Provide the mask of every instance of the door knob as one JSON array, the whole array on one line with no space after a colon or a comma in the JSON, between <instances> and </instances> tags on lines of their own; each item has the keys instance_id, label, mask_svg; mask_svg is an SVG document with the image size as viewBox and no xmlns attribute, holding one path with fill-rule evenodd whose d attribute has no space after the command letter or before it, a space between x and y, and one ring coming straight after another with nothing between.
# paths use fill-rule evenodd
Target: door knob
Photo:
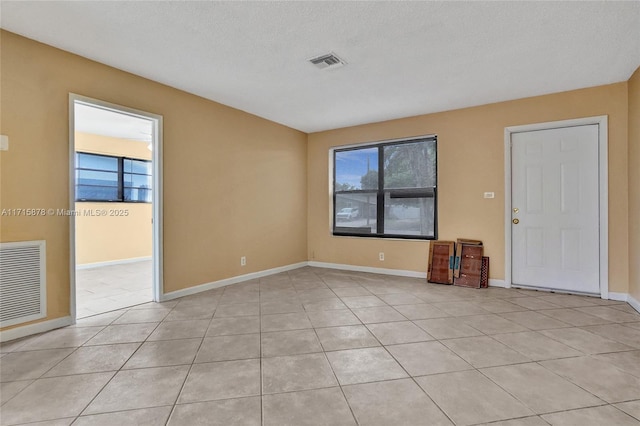
<instances>
[{"instance_id":1,"label":"door knob","mask_svg":"<svg viewBox=\"0 0 640 426\"><path fill-rule=\"evenodd\" d=\"M513 225L514 224L518 224L519 223L519 219L515 218L512 220Z\"/></svg>"}]
</instances>

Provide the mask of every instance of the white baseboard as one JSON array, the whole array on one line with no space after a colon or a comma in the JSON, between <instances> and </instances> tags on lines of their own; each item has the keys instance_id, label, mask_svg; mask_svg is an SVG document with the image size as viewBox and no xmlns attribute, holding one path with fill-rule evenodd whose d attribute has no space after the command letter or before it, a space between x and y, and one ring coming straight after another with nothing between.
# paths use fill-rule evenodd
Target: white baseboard
<instances>
[{"instance_id":1,"label":"white baseboard","mask_svg":"<svg viewBox=\"0 0 640 426\"><path fill-rule=\"evenodd\" d=\"M402 270L382 268L359 266L353 265L329 263L313 261L309 261L307 266L350 271L374 273L406 277L418 278L422 278L426 279L428 273L406 270ZM489 286L507 288L507 284L504 280L496 279L489 279Z\"/></svg>"},{"instance_id":2,"label":"white baseboard","mask_svg":"<svg viewBox=\"0 0 640 426\"><path fill-rule=\"evenodd\" d=\"M427 276L426 272L420 272L416 271L392 269L371 267L352 265L321 262L313 261L309 261L307 266L314 267L361 272L408 277L419 278L426 278Z\"/></svg>"},{"instance_id":3,"label":"white baseboard","mask_svg":"<svg viewBox=\"0 0 640 426\"><path fill-rule=\"evenodd\" d=\"M13 328L8 330L0 331L0 342L4 342L28 336L40 333L67 326L72 324L72 318L69 316L41 322Z\"/></svg>"},{"instance_id":4,"label":"white baseboard","mask_svg":"<svg viewBox=\"0 0 640 426\"><path fill-rule=\"evenodd\" d=\"M627 299L627 303L640 313L640 301L639 301L636 299L630 294L629 294Z\"/></svg>"},{"instance_id":5,"label":"white baseboard","mask_svg":"<svg viewBox=\"0 0 640 426\"><path fill-rule=\"evenodd\" d=\"M77 270L89 269L108 266L133 263L152 260L152 257L143 257L123 259L118 260L101 262L82 264L77 264L76 267Z\"/></svg>"},{"instance_id":6,"label":"white baseboard","mask_svg":"<svg viewBox=\"0 0 640 426\"><path fill-rule=\"evenodd\" d=\"M495 279L489 279L488 285L491 287L509 288L505 280Z\"/></svg>"},{"instance_id":7,"label":"white baseboard","mask_svg":"<svg viewBox=\"0 0 640 426\"><path fill-rule=\"evenodd\" d=\"M627 302L629 297L630 296L626 293L625 293L608 292L608 300L620 301Z\"/></svg>"},{"instance_id":8,"label":"white baseboard","mask_svg":"<svg viewBox=\"0 0 640 426\"><path fill-rule=\"evenodd\" d=\"M160 301L166 301L222 287L254 279L292 270L307 266L308 262L301 262L298 263L270 269L233 277L217 281L203 284L175 291L164 294L160 296Z\"/></svg>"}]
</instances>

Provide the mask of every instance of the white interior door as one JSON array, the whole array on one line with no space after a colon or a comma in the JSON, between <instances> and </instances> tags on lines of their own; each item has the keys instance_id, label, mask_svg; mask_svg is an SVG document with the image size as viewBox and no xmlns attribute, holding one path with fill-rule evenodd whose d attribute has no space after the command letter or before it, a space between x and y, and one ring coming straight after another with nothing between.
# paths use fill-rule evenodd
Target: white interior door
<instances>
[{"instance_id":1,"label":"white interior door","mask_svg":"<svg viewBox=\"0 0 640 426\"><path fill-rule=\"evenodd\" d=\"M511 138L512 146L512 212L511 236L512 240L512 284L573 292L600 294L599 271L599 193L598 124L514 133Z\"/></svg>"}]
</instances>

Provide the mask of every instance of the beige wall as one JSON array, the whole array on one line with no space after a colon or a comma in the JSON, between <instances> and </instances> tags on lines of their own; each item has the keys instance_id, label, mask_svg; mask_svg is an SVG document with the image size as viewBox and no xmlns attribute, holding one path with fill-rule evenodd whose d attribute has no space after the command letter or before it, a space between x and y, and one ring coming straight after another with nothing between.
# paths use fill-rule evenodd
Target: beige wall
<instances>
[{"instance_id":1,"label":"beige wall","mask_svg":"<svg viewBox=\"0 0 640 426\"><path fill-rule=\"evenodd\" d=\"M330 232L328 152L331 147L343 145L429 134L438 134L438 205L439 239L449 240L461 237L484 240L486 254L491 257L490 276L495 279L504 279L504 127L601 115L609 115L609 236L610 240L609 287L612 292L627 292L629 268L628 244L627 113L627 82L464 109L309 134L308 157L308 250L309 258L317 261L425 272L428 252L428 241L400 241L332 236ZM493 191L496 195L494 199L483 199L484 191ZM378 261L378 252L385 252L385 261Z\"/></svg>"},{"instance_id":2,"label":"beige wall","mask_svg":"<svg viewBox=\"0 0 640 426\"><path fill-rule=\"evenodd\" d=\"M628 89L629 142L628 159L629 181L629 293L634 297L636 301L640 301L640 68L638 68L632 76L628 83Z\"/></svg>"},{"instance_id":3,"label":"beige wall","mask_svg":"<svg viewBox=\"0 0 640 426\"><path fill-rule=\"evenodd\" d=\"M65 209L69 207L69 152L68 97L71 92L161 115L164 119L164 285L167 292L243 274L295 263L306 260L306 134L254 116L36 42L2 30L1 35L0 132L10 137L10 150L0 154L0 208L48 207ZM43 239L47 241L47 320L69 315L69 217L48 216L44 217L3 217L0 226L0 242ZM247 255L247 266L240 267L240 258Z\"/></svg>"},{"instance_id":4,"label":"beige wall","mask_svg":"<svg viewBox=\"0 0 640 426\"><path fill-rule=\"evenodd\" d=\"M434 133L439 136L439 235L441 239L464 237L484 240L492 260L491 277L504 278L504 195L503 130L508 126L600 115L609 115L610 291L627 293L631 274L631 291L639 297L637 220L630 229L628 220L639 217L638 181L638 71L632 81L580 90L317 133L310 135L56 49L2 30L0 60L0 132L10 136L11 150L0 153L0 208L68 208L69 198L69 164L68 93L76 93L164 116L164 275L166 292L265 269L311 260L425 272L428 242L363 239L330 236L328 149L334 146ZM69 315L69 217L0 217L0 242L42 239L47 241L48 320ZM495 191L495 200L482 199L483 191ZM247 256L247 267L239 267L239 256ZM384 263L377 260L380 250L386 254Z\"/></svg>"},{"instance_id":5,"label":"beige wall","mask_svg":"<svg viewBox=\"0 0 640 426\"><path fill-rule=\"evenodd\" d=\"M76 264L80 265L104 262L109 262L127 259L151 257L152 253L152 205L148 203L111 203L77 202L75 210L80 214L75 218L76 232ZM123 156L147 160L151 159L151 152L143 142L103 136L79 132L75 132L75 147L76 151L108 155ZM86 215L87 212L94 213L98 211L107 211L107 216Z\"/></svg>"}]
</instances>

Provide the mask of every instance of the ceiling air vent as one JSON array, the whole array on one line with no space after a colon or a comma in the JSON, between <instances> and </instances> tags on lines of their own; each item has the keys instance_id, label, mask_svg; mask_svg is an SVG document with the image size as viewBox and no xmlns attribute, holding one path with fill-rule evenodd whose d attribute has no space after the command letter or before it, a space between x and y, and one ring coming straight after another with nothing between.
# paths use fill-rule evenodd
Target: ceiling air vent
<instances>
[{"instance_id":1,"label":"ceiling air vent","mask_svg":"<svg viewBox=\"0 0 640 426\"><path fill-rule=\"evenodd\" d=\"M331 53L326 54L316 57L309 59L309 61L318 68L321 69L335 68L343 66L347 63L338 57L338 56L331 52Z\"/></svg>"}]
</instances>

